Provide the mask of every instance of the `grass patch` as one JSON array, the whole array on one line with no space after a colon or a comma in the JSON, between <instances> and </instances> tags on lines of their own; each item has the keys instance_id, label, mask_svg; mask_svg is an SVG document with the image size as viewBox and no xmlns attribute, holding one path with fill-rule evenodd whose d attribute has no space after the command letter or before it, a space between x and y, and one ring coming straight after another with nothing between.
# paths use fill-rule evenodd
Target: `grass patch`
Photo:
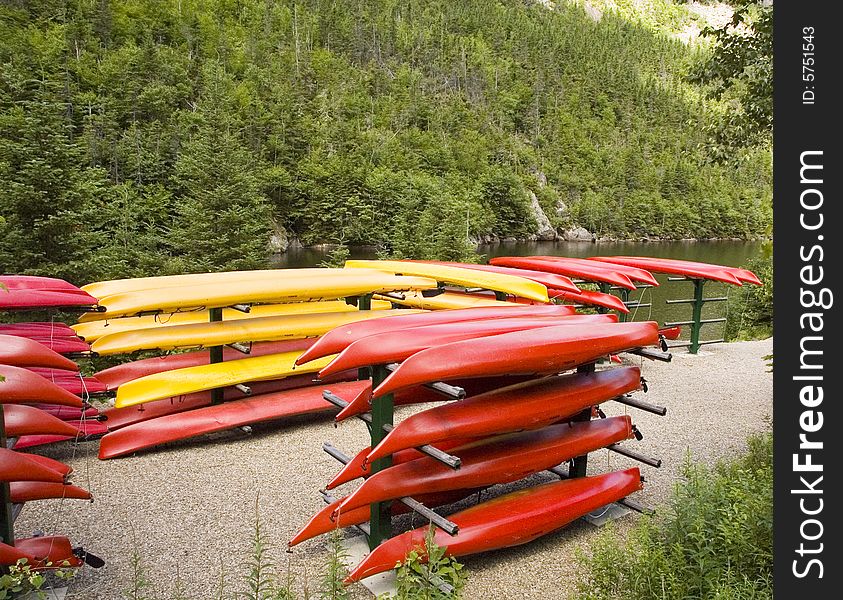
<instances>
[{"instance_id":1,"label":"grass patch","mask_svg":"<svg viewBox=\"0 0 843 600\"><path fill-rule=\"evenodd\" d=\"M772 542L773 528L772 493L772 434L768 432L748 438L748 452L733 460L720 462L712 468L687 461L683 468L684 480L676 486L669 509L663 517L645 518L638 522L625 542L618 539L617 532L610 528L599 536L589 555L581 552L578 559L588 574L577 583L577 597L586 600L602 600L626 598L650 599L760 600L772 598Z\"/></svg>"}]
</instances>

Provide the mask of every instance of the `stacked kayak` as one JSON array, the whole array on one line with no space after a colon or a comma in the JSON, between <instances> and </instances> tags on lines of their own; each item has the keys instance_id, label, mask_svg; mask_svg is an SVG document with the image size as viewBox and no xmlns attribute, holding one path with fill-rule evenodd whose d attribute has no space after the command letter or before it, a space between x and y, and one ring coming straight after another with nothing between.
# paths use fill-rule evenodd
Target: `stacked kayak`
<instances>
[{"instance_id":1,"label":"stacked kayak","mask_svg":"<svg viewBox=\"0 0 843 600\"><path fill-rule=\"evenodd\" d=\"M96 307L97 301L95 297L62 279L32 276L2 275L0 279L0 311L14 310L70 309L92 309Z\"/></svg>"},{"instance_id":2,"label":"stacked kayak","mask_svg":"<svg viewBox=\"0 0 843 600\"><path fill-rule=\"evenodd\" d=\"M4 497L16 504L53 499L91 499L90 493L67 482L72 470L68 465L49 458L21 452L21 440L45 437L69 438L80 435L79 428L39 407L43 405L81 410L85 405L80 397L50 381L44 374L54 372L75 374L78 365L30 338L0 333L0 425L0 484L3 488ZM4 522L2 531L11 533L11 539L0 539L0 567L16 564L18 560L25 559L30 567L37 569L53 566L79 567L84 563L74 552L68 539L61 536L30 538L14 538L13 522ZM8 506L3 508L4 520L12 517L13 511Z\"/></svg>"},{"instance_id":3,"label":"stacked kayak","mask_svg":"<svg viewBox=\"0 0 843 600\"><path fill-rule=\"evenodd\" d=\"M362 478L362 484L316 513L289 542L294 545L337 528L358 525L412 497L428 506L446 505L492 486L512 483L637 435L629 416L592 420L595 406L641 388L641 376L638 367L594 369L595 362L624 351L635 351L659 343L657 323L619 323L615 315L574 315L565 306L520 304L506 308L485 307L441 311L349 324L328 332L301 355L296 364L304 365L331 358L319 371L320 377L347 369L370 369L374 376L360 394L347 396L332 390L330 397L345 406L337 418L381 414L395 405L445 399L428 393L440 383L464 385L465 398L417 412L382 432L373 420L371 444L351 458L326 487L335 488ZM620 500L642 487L638 469L538 486L495 498L448 517L457 534L437 533L437 541L452 557L526 543L604 505ZM347 583L393 568L424 537L425 527L384 541L351 572Z\"/></svg>"},{"instance_id":4,"label":"stacked kayak","mask_svg":"<svg viewBox=\"0 0 843 600\"><path fill-rule=\"evenodd\" d=\"M101 355L123 355L139 351L191 351L127 362L95 374L98 381L116 394L113 408L103 410L100 419L108 431L100 442L100 458L115 458L165 443L244 425L310 413L335 413L335 407L321 397L325 382L335 384L349 397L363 396L366 385L357 381L357 368L342 365L320 375L321 386L313 385L316 374L334 358L328 353L304 365L297 359L328 331L344 327L412 317L424 311L410 308L393 309L386 296L437 293L443 283L477 286L548 300L545 286L524 277L422 265L410 272L397 272L386 263L343 269L297 269L197 274L99 282L84 286L84 290L96 296L100 310L83 315L73 331L91 343L92 352ZM377 296L362 309L346 298ZM515 303L495 301L494 311L519 308ZM568 313L570 309L553 309Z\"/></svg>"}]
</instances>

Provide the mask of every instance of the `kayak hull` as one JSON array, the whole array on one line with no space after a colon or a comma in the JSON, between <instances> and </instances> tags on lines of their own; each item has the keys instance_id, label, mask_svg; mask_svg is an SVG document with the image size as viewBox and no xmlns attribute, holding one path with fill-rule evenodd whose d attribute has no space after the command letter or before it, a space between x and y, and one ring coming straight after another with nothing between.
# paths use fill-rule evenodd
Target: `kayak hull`
<instances>
[{"instance_id":1,"label":"kayak hull","mask_svg":"<svg viewBox=\"0 0 843 600\"><path fill-rule=\"evenodd\" d=\"M620 298L614 295L590 290L582 290L575 293L559 290L550 290L549 292L554 300L560 300L572 302L576 304L580 304L596 306L618 311L627 315L630 311Z\"/></svg>"},{"instance_id":2,"label":"kayak hull","mask_svg":"<svg viewBox=\"0 0 843 600\"><path fill-rule=\"evenodd\" d=\"M330 362L331 357L323 358L299 367L294 364L300 353L296 352L281 353L179 369L150 375L125 383L118 388L114 406L119 408L177 396L260 380L280 379L294 375L313 373L318 371Z\"/></svg>"},{"instance_id":3,"label":"kayak hull","mask_svg":"<svg viewBox=\"0 0 843 600\"><path fill-rule=\"evenodd\" d=\"M659 283L651 273L645 269L628 265L612 264L606 264L600 263L604 269L627 276L631 281L636 281L658 287ZM580 267L590 270L594 268L594 261L583 258L576 258L557 256L532 256L531 258L542 260L568 266L573 269Z\"/></svg>"},{"instance_id":4,"label":"kayak hull","mask_svg":"<svg viewBox=\"0 0 843 600\"><path fill-rule=\"evenodd\" d=\"M631 322L564 325L510 333L456 342L440 346L435 346L417 353L407 359L372 392L377 397L414 385L463 377L479 377L504 374L543 374L556 373L596 360L601 357L631 349L658 344L658 325L654 322Z\"/></svg>"},{"instance_id":5,"label":"kayak hull","mask_svg":"<svg viewBox=\"0 0 843 600\"><path fill-rule=\"evenodd\" d=\"M60 483L64 482L64 475L27 455L4 448L0 448L0 481L10 482L15 481L36 481Z\"/></svg>"},{"instance_id":6,"label":"kayak hull","mask_svg":"<svg viewBox=\"0 0 843 600\"><path fill-rule=\"evenodd\" d=\"M532 280L543 285L548 289L560 289L574 292L578 291L577 286L566 276L539 271L483 264L462 263L435 261L411 261L445 266L449 266L494 273L510 275Z\"/></svg>"},{"instance_id":7,"label":"kayak hull","mask_svg":"<svg viewBox=\"0 0 843 600\"><path fill-rule=\"evenodd\" d=\"M92 497L88 491L74 485L57 483L37 482L23 482L19 481L10 483L10 499L12 503L21 503L52 499L75 499L90 500Z\"/></svg>"},{"instance_id":8,"label":"kayak hull","mask_svg":"<svg viewBox=\"0 0 843 600\"><path fill-rule=\"evenodd\" d=\"M445 381L446 383L463 389L468 397L511 385L535 378L531 376L494 376L472 379L461 379ZM435 402L441 402L448 399L439 393L424 386L414 386L396 392L393 396L394 406ZM348 405L337 414L336 420L339 421L371 410L372 389L368 387L351 400Z\"/></svg>"},{"instance_id":9,"label":"kayak hull","mask_svg":"<svg viewBox=\"0 0 843 600\"><path fill-rule=\"evenodd\" d=\"M329 278L323 277L303 277L268 280L239 281L231 285L207 284L148 289L110 294L99 299L99 306L104 311L90 314L89 318L99 320L136 315L145 312L172 312L230 306L242 303L279 303L331 299L375 293L387 293L397 291L430 289L436 287L436 282L430 279L417 277L402 277L384 273L372 273L366 272L354 277Z\"/></svg>"},{"instance_id":10,"label":"kayak hull","mask_svg":"<svg viewBox=\"0 0 843 600\"><path fill-rule=\"evenodd\" d=\"M407 261L357 260L347 260L344 268L368 268L381 270L398 275L403 275L430 278L440 282L470 288L480 288L492 290L515 296L544 302L548 301L546 286L537 282L523 277L493 272L473 270L455 266Z\"/></svg>"},{"instance_id":11,"label":"kayak hull","mask_svg":"<svg viewBox=\"0 0 843 600\"><path fill-rule=\"evenodd\" d=\"M474 506L449 516L449 520L459 526L459 533L453 537L440 530L435 531L435 543L446 550L446 555L456 557L525 544L558 529L596 509L621 499L642 488L638 468L601 475L558 481L510 493ZM393 569L397 563L402 562L410 551L423 546L428 527L424 526L407 532L384 542L365 557L346 579L344 583L351 583L375 574Z\"/></svg>"},{"instance_id":12,"label":"kayak hull","mask_svg":"<svg viewBox=\"0 0 843 600\"><path fill-rule=\"evenodd\" d=\"M595 282L619 286L631 290L637 289L634 282L626 275L609 270L604 267L589 267L589 265L577 265L545 260L533 257L497 257L490 260L490 264L495 265L548 272Z\"/></svg>"},{"instance_id":13,"label":"kayak hull","mask_svg":"<svg viewBox=\"0 0 843 600\"><path fill-rule=\"evenodd\" d=\"M198 323L141 329L104 335L92 343L91 351L99 355L106 355L126 353L142 350L169 350L186 348L220 346L240 342L263 342L317 337L338 326L349 323L400 314L398 309L383 311L345 311L333 313L313 313L263 317L225 321Z\"/></svg>"},{"instance_id":14,"label":"kayak hull","mask_svg":"<svg viewBox=\"0 0 843 600\"><path fill-rule=\"evenodd\" d=\"M54 569L71 567L76 569L84 564L73 552L69 539L62 536L42 536L39 537L16 539L14 547L0 542L0 565L14 565L19 559L24 558L31 567L38 569L50 568Z\"/></svg>"},{"instance_id":15,"label":"kayak hull","mask_svg":"<svg viewBox=\"0 0 843 600\"><path fill-rule=\"evenodd\" d=\"M26 337L0 334L0 364L22 367L38 367L58 369L69 371L78 371L78 366L73 361L37 342Z\"/></svg>"},{"instance_id":16,"label":"kayak hull","mask_svg":"<svg viewBox=\"0 0 843 600\"><path fill-rule=\"evenodd\" d=\"M169 442L187 439L200 435L234 428L259 422L306 414L332 411L336 408L322 398L323 386L311 386L259 396L255 396L169 415L127 426L107 434L100 441L99 459L107 459L122 456ZM335 387L345 393L357 393L367 382L338 383Z\"/></svg>"},{"instance_id":17,"label":"kayak hull","mask_svg":"<svg viewBox=\"0 0 843 600\"><path fill-rule=\"evenodd\" d=\"M3 407L6 433L6 437L18 437L28 435L54 435L75 436L78 430L73 425L54 416L42 410L32 406L10 404Z\"/></svg>"},{"instance_id":18,"label":"kayak hull","mask_svg":"<svg viewBox=\"0 0 843 600\"><path fill-rule=\"evenodd\" d=\"M566 461L632 437L633 432L631 419L628 415L584 422L556 424L536 430L526 431L478 441L463 447L452 448L448 452L461 458L461 467L455 470L427 456L389 467L370 476L341 503L340 509L345 511L375 503L423 493L445 492L456 489L485 487L520 480L534 473L552 468Z\"/></svg>"},{"instance_id":19,"label":"kayak hull","mask_svg":"<svg viewBox=\"0 0 843 600\"><path fill-rule=\"evenodd\" d=\"M118 318L103 321L90 319L84 316L70 329L70 333L77 335L88 342L92 342L105 335L137 330L209 322L209 311L195 311L191 312L164 313L152 315ZM356 306L350 305L343 300L330 301L253 305L247 313L231 308L222 308L222 320L227 321L276 316L322 312L351 312L359 310ZM391 308L391 303L383 301L372 301L371 310L383 310Z\"/></svg>"},{"instance_id":20,"label":"kayak hull","mask_svg":"<svg viewBox=\"0 0 843 600\"><path fill-rule=\"evenodd\" d=\"M82 400L76 395L53 384L30 370L12 366L0 365L0 373L5 379L0 390L0 404L15 403L47 403L79 408L84 406Z\"/></svg>"},{"instance_id":21,"label":"kayak hull","mask_svg":"<svg viewBox=\"0 0 843 600\"><path fill-rule=\"evenodd\" d=\"M461 309L394 316L388 318L355 323L335 328L325 334L296 360L296 364L303 364L312 360L341 352L354 342L371 335L412 328L442 324L506 318L529 317L549 317L573 314L573 307L553 306L543 306L539 307L518 305L514 303L505 303L507 308L490 307Z\"/></svg>"},{"instance_id":22,"label":"kayak hull","mask_svg":"<svg viewBox=\"0 0 843 600\"><path fill-rule=\"evenodd\" d=\"M622 367L595 372L546 377L517 384L430 409L410 416L397 425L367 456L370 462L401 450L449 439L479 437L540 428L573 416L586 409L605 401L640 388L640 370L636 367Z\"/></svg>"},{"instance_id":23,"label":"kayak hull","mask_svg":"<svg viewBox=\"0 0 843 600\"><path fill-rule=\"evenodd\" d=\"M404 330L392 331L365 337L349 345L327 366L319 372L319 376L323 377L343 370L403 361L419 351L453 342L484 337L517 331L559 325L588 322L617 322L616 315L574 315L576 316L499 319L483 320L414 327L410 335Z\"/></svg>"},{"instance_id":24,"label":"kayak hull","mask_svg":"<svg viewBox=\"0 0 843 600\"><path fill-rule=\"evenodd\" d=\"M194 351L138 360L125 363L97 372L93 375L107 387L108 391L113 391L126 382L148 375L183 368L210 364L210 350L205 350ZM233 348L227 347L223 348L223 361L237 360L246 356L252 357L296 351L301 352L313 345L315 339L303 339L256 343L251 346L251 352L247 356Z\"/></svg>"},{"instance_id":25,"label":"kayak hull","mask_svg":"<svg viewBox=\"0 0 843 600\"><path fill-rule=\"evenodd\" d=\"M643 257L611 256L590 257L590 260L602 263L625 265L642 268L655 272L695 278L709 279L738 286L742 286L742 279L754 283L746 274L745 270L736 268L684 260ZM752 278L757 279L753 273Z\"/></svg>"},{"instance_id":26,"label":"kayak hull","mask_svg":"<svg viewBox=\"0 0 843 600\"><path fill-rule=\"evenodd\" d=\"M347 511L343 510L339 511L339 506L343 499L339 499L325 506L308 521L294 536L288 543L289 548L305 541L339 528L345 528L367 522L370 518L370 510L368 506ZM436 507L454 503L480 491L475 489L469 490L456 490L445 493L435 494L425 494L413 498L428 507ZM392 516L409 513L410 509L398 500L390 504L390 512Z\"/></svg>"}]
</instances>

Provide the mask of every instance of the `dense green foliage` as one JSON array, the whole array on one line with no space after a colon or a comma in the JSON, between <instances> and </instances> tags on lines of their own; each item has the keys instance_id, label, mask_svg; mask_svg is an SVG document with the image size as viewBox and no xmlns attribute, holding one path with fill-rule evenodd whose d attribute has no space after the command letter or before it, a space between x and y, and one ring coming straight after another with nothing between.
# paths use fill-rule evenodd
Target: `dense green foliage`
<instances>
[{"instance_id":1,"label":"dense green foliage","mask_svg":"<svg viewBox=\"0 0 843 600\"><path fill-rule=\"evenodd\" d=\"M730 290L728 309L728 320L726 324L725 336L726 340L747 339L760 339L772 335L773 329L773 269L772 246L768 245L764 249L762 256L753 260L747 265L763 282L762 286L747 285L735 290Z\"/></svg>"},{"instance_id":2,"label":"dense green foliage","mask_svg":"<svg viewBox=\"0 0 843 600\"><path fill-rule=\"evenodd\" d=\"M772 485L772 434L766 434L750 437L748 452L735 460L718 463L713 470L687 462L684 471L684 481L675 489L669 514L660 520L645 519L636 524L626 544L618 542L617 532L609 531L600 537L590 557L580 557L589 575L579 582L578 597L585 600L689 598L711 600L772 599L772 538L773 534Z\"/></svg>"},{"instance_id":3,"label":"dense green foliage","mask_svg":"<svg viewBox=\"0 0 843 600\"><path fill-rule=\"evenodd\" d=\"M770 157L768 148L738 147L726 163L709 160L706 132L728 105L705 97L686 77L701 52L621 14L593 19L579 6L558 2L552 10L539 3L518 1L278 0L38 0L0 5L0 223L0 270L65 276L76 282L113 276L157 274L203 269L258 267L266 261L272 228L280 226L306 243L373 243L390 255L459 259L471 252L469 239L485 235L524 237L537 227L528 201L533 192L556 228L580 224L598 233L623 236L704 237L744 236L763 232L770 219Z\"/></svg>"},{"instance_id":4,"label":"dense green foliage","mask_svg":"<svg viewBox=\"0 0 843 600\"><path fill-rule=\"evenodd\" d=\"M718 145L714 152L717 158L726 159L735 148L749 143L770 144L772 140L773 114L773 4L765 0L735 0L732 21L719 28L706 28L702 35L712 38L714 46L711 55L699 65L692 75L696 80L708 84L707 92L714 98L728 100L731 110L709 126Z\"/></svg>"}]
</instances>

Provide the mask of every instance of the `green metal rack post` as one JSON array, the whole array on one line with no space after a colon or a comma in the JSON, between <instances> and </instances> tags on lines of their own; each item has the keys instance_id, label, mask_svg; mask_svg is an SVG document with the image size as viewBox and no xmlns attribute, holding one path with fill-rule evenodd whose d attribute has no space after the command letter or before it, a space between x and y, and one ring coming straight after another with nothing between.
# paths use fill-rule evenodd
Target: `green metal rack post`
<instances>
[{"instance_id":1,"label":"green metal rack post","mask_svg":"<svg viewBox=\"0 0 843 600\"><path fill-rule=\"evenodd\" d=\"M701 341L701 329L704 324L726 322L726 317L703 319L702 312L704 304L710 302L721 302L729 299L725 297L715 297L705 298L704 293L704 286L707 280L694 278L689 280L694 283L694 297L690 299L666 300L666 304L692 304L692 319L688 321L665 322L664 327L691 325L690 342L683 344L675 344L670 347L688 346L690 354L697 354L702 345L724 342L724 339L718 339ZM669 281L687 281L689 278L670 278Z\"/></svg>"},{"instance_id":2,"label":"green metal rack post","mask_svg":"<svg viewBox=\"0 0 843 600\"><path fill-rule=\"evenodd\" d=\"M215 364L223 362L223 346L214 346L209 348L210 360L210 364ZM212 405L216 405L222 403L224 399L224 392L223 388L216 388L211 390L211 401ZM209 312L209 322L219 322L223 320L223 308L212 308Z\"/></svg>"},{"instance_id":3,"label":"green metal rack post","mask_svg":"<svg viewBox=\"0 0 843 600\"><path fill-rule=\"evenodd\" d=\"M691 343L688 351L693 354L698 353L700 346L700 335L704 294L704 285L705 281L701 279L694 279L694 298L692 316L693 322L691 326Z\"/></svg>"},{"instance_id":4,"label":"green metal rack post","mask_svg":"<svg viewBox=\"0 0 843 600\"><path fill-rule=\"evenodd\" d=\"M578 456L571 460L570 467L568 473L570 478L585 477L587 474L587 464L588 454ZM573 417L572 422L586 422L591 420L592 416L592 407L588 407ZM596 368L595 363L581 366L577 368L577 373L593 373Z\"/></svg>"},{"instance_id":5,"label":"green metal rack post","mask_svg":"<svg viewBox=\"0 0 843 600\"><path fill-rule=\"evenodd\" d=\"M393 425L394 415L394 399L392 393L372 399L372 421L370 427L371 449L380 443L386 435L383 425ZM374 549L385 539L391 537L391 502L378 502L370 505L370 533L368 539L370 549ZM372 366L372 384L375 388L390 374L384 365ZM392 457L388 456L372 462L370 466L371 475L392 466Z\"/></svg>"}]
</instances>

